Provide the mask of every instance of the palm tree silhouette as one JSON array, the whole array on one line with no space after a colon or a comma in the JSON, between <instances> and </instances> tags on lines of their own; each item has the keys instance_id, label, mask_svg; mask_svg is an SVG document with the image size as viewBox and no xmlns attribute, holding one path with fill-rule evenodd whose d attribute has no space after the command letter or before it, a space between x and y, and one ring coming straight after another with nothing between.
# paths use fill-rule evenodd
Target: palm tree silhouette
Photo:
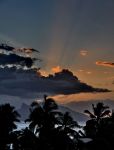
<instances>
[{"instance_id":1,"label":"palm tree silhouette","mask_svg":"<svg viewBox=\"0 0 114 150\"><path fill-rule=\"evenodd\" d=\"M44 94L44 99L43 103L33 102L31 105L30 113L29 117L26 121L30 122L29 129L35 134L38 139L39 137L41 148L44 149L49 149L49 150L54 148L54 142L58 133L57 132L56 124L57 126L59 123L59 118L62 113L61 113L57 110L58 108L58 106L55 101L51 98L47 98L46 94L45 96Z\"/></svg>"},{"instance_id":2,"label":"palm tree silhouette","mask_svg":"<svg viewBox=\"0 0 114 150\"><path fill-rule=\"evenodd\" d=\"M39 149L39 141L37 137L32 133L34 132L31 132L28 128L24 128L26 129L21 130L19 135L18 136L18 149L21 150L30 150L28 149L32 150L36 150ZM16 148L15 150L17 150Z\"/></svg>"},{"instance_id":3,"label":"palm tree silhouette","mask_svg":"<svg viewBox=\"0 0 114 150\"><path fill-rule=\"evenodd\" d=\"M57 135L58 141L57 139L58 143L58 149L67 149L71 150L70 149L72 150L76 148L77 146L79 135L77 131L76 132L76 128L80 128L81 126L75 121L74 121L72 117L71 117L69 112L66 112L60 116L59 121L59 126L57 127L58 131L58 137Z\"/></svg>"},{"instance_id":4,"label":"palm tree silhouette","mask_svg":"<svg viewBox=\"0 0 114 150\"><path fill-rule=\"evenodd\" d=\"M53 129L58 122L58 120L57 119L60 114L60 112L56 111L58 107L55 101L51 98L47 98L46 94L44 97L44 102L41 104L37 102L36 101L31 104L30 115L28 119L26 121L30 122L29 128L36 134L43 129L43 130L46 129L46 130Z\"/></svg>"},{"instance_id":5,"label":"palm tree silhouette","mask_svg":"<svg viewBox=\"0 0 114 150\"><path fill-rule=\"evenodd\" d=\"M92 138L95 137L101 132L104 120L106 120L103 118L109 117L111 112L110 111L108 106L106 106L102 103L97 103L96 106L93 104L92 105L93 112L91 112L88 110L83 111L90 116L90 121L89 119L86 123L86 127L85 125L84 129L87 136Z\"/></svg>"},{"instance_id":6,"label":"palm tree silhouette","mask_svg":"<svg viewBox=\"0 0 114 150\"><path fill-rule=\"evenodd\" d=\"M102 117L103 118L107 116L110 116L110 112L111 113L108 106L105 106L102 102L101 104L100 102L96 104L96 107L93 103L92 106L93 112L88 111L90 110L85 110L84 112L89 115L91 119L95 119L98 123Z\"/></svg>"},{"instance_id":7,"label":"palm tree silhouette","mask_svg":"<svg viewBox=\"0 0 114 150\"><path fill-rule=\"evenodd\" d=\"M0 121L1 119L0 128L0 147L1 145L0 149L2 146L2 149L6 149L4 148L8 146L6 145L11 143L11 142L10 138L11 134L12 131L17 128L16 123L14 122L19 122L18 117L19 117L19 113L18 115L17 111L15 111L15 108L9 104L3 104L5 105L0 105Z\"/></svg>"},{"instance_id":8,"label":"palm tree silhouette","mask_svg":"<svg viewBox=\"0 0 114 150\"><path fill-rule=\"evenodd\" d=\"M69 134L75 131L75 128L80 128L80 125L75 121L74 121L72 117L71 117L69 112L65 112L64 114L60 116L60 120L58 129L60 130L64 130L63 131Z\"/></svg>"}]
</instances>

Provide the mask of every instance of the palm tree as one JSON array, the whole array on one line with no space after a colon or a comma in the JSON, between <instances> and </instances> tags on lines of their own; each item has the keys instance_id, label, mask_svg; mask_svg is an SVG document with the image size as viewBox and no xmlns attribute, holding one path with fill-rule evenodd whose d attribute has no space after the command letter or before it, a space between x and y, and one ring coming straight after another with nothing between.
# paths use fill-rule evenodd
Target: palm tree
<instances>
[{"instance_id":1,"label":"palm tree","mask_svg":"<svg viewBox=\"0 0 114 150\"><path fill-rule=\"evenodd\" d=\"M71 117L69 112L66 112L60 116L59 120L59 124L57 128L58 132L58 136L56 137L58 142L57 141L57 146L55 146L59 149L63 149L67 150L66 149L70 150L70 149L72 150L76 148L77 146L79 135L77 131L76 132L76 128L80 128L81 126L75 121L74 121L72 117Z\"/></svg>"},{"instance_id":2,"label":"palm tree","mask_svg":"<svg viewBox=\"0 0 114 150\"><path fill-rule=\"evenodd\" d=\"M34 132L31 132L28 128L24 128L26 129L21 130L19 135L18 136L18 142L16 146L18 145L18 148L16 149L16 147L15 150L16 150L18 149L21 150L26 150L30 149L31 150L35 150L39 149L39 141L37 137L32 133Z\"/></svg>"},{"instance_id":3,"label":"palm tree","mask_svg":"<svg viewBox=\"0 0 114 150\"><path fill-rule=\"evenodd\" d=\"M17 128L16 123L16 122L20 122L19 121L18 119L19 115L15 109L14 107L9 104L3 104L5 105L0 105L0 121L1 119L0 128L0 147L2 144L2 149L5 149L6 145L10 143L11 142L10 140L10 136L12 131Z\"/></svg>"},{"instance_id":4,"label":"palm tree","mask_svg":"<svg viewBox=\"0 0 114 150\"><path fill-rule=\"evenodd\" d=\"M57 131L56 126L59 122L59 118L61 114L58 110L57 112L58 106L55 101L51 98L47 98L47 97L45 94L43 103L40 103L36 101L31 104L30 115L28 119L26 121L30 122L29 129L35 134L38 139L39 137L41 147L42 149L46 149L48 150L53 149L54 146L53 141L54 140L56 135L57 135Z\"/></svg>"},{"instance_id":5,"label":"palm tree","mask_svg":"<svg viewBox=\"0 0 114 150\"><path fill-rule=\"evenodd\" d=\"M93 104L92 105L93 112L91 112L88 110L83 111L90 116L90 121L89 119L86 123L86 126L84 128L86 135L87 136L92 138L97 136L102 131L103 125L106 119L105 118L110 116L110 111L108 106L106 106L102 103L97 103L96 106Z\"/></svg>"},{"instance_id":6,"label":"palm tree","mask_svg":"<svg viewBox=\"0 0 114 150\"><path fill-rule=\"evenodd\" d=\"M98 102L100 103L95 104L97 105L95 107L93 103L92 106L93 112L88 111L90 110L85 110L84 112L89 115L91 119L95 119L98 123L100 120L100 119L111 115L109 114L111 113L108 106L106 106L102 103Z\"/></svg>"},{"instance_id":7,"label":"palm tree","mask_svg":"<svg viewBox=\"0 0 114 150\"><path fill-rule=\"evenodd\" d=\"M77 128L80 128L79 124L75 121L74 121L72 117L71 117L69 112L65 112L64 114L60 116L60 120L58 129L65 131L66 133L69 132L67 133L74 131L76 127Z\"/></svg>"},{"instance_id":8,"label":"palm tree","mask_svg":"<svg viewBox=\"0 0 114 150\"><path fill-rule=\"evenodd\" d=\"M57 119L60 114L58 111L56 111L58 107L55 101L51 98L47 98L47 96L44 96L44 102L41 104L37 102L36 101L31 104L30 114L29 119L25 120L29 122L30 122L29 128L36 134L40 131L41 133L42 129L45 130L43 129L48 130L53 129L58 122Z\"/></svg>"}]
</instances>

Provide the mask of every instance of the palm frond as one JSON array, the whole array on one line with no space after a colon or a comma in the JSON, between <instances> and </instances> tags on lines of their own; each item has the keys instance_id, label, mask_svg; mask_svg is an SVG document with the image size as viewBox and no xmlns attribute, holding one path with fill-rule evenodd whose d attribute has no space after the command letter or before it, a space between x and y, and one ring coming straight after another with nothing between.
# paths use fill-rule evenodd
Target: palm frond
<instances>
[{"instance_id":1,"label":"palm frond","mask_svg":"<svg viewBox=\"0 0 114 150\"><path fill-rule=\"evenodd\" d=\"M110 116L111 111L109 110L107 110L103 112L100 117L103 117Z\"/></svg>"},{"instance_id":2,"label":"palm frond","mask_svg":"<svg viewBox=\"0 0 114 150\"><path fill-rule=\"evenodd\" d=\"M93 119L97 117L88 110L85 110L84 113L85 113L91 117Z\"/></svg>"}]
</instances>

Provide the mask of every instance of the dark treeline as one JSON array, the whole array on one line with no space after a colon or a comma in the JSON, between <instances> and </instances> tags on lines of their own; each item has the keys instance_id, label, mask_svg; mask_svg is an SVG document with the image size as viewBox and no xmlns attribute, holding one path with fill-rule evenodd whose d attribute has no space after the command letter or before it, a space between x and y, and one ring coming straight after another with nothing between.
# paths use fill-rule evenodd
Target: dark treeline
<instances>
[{"instance_id":1,"label":"dark treeline","mask_svg":"<svg viewBox=\"0 0 114 150\"><path fill-rule=\"evenodd\" d=\"M93 112L87 110L83 111L90 116L90 118L86 123L85 127L80 126L76 121L75 122L69 112L63 113L65 114L61 113L58 109L58 106L54 100L50 98L47 98L47 96L44 96L44 99L43 103L33 102L30 107L30 114L28 118L24 121L29 123L29 127L19 131L16 131L16 122L19 122L19 118L20 116L13 106L9 104L0 105L0 150L11 150L9 149L16 150L102 150L100 149L107 150L113 150L114 148L114 114L113 112L111 113L108 106L106 106L102 103L98 103L95 105L92 104Z\"/></svg>"}]
</instances>

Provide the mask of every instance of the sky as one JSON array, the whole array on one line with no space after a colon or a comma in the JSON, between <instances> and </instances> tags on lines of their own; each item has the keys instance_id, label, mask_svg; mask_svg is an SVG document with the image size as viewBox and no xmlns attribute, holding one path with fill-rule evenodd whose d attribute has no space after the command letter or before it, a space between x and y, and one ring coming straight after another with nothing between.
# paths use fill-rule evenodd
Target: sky
<instances>
[{"instance_id":1,"label":"sky","mask_svg":"<svg viewBox=\"0 0 114 150\"><path fill-rule=\"evenodd\" d=\"M101 88L107 88L114 91L114 26L114 1L112 0L48 0L0 0L0 41L9 45L13 45L15 47L27 47L33 48L40 51L40 55L32 54L35 56L43 60L40 62L36 62L35 66L36 65L41 68L42 75L47 75L60 71L65 68L73 72L75 76L77 76L79 80L90 85L94 87ZM112 98L112 94L108 94L109 98Z\"/></svg>"}]
</instances>

